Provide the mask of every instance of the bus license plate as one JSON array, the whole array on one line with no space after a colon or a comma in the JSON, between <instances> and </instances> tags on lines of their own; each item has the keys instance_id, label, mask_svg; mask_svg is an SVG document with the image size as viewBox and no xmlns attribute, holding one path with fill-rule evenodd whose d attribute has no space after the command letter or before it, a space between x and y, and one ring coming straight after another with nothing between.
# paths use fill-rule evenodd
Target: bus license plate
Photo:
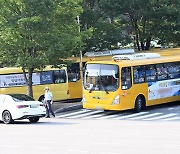
<instances>
[{"instance_id":1,"label":"bus license plate","mask_svg":"<svg viewBox=\"0 0 180 154\"><path fill-rule=\"evenodd\" d=\"M96 106L95 109L98 110L102 110L104 109L100 106Z\"/></svg>"}]
</instances>

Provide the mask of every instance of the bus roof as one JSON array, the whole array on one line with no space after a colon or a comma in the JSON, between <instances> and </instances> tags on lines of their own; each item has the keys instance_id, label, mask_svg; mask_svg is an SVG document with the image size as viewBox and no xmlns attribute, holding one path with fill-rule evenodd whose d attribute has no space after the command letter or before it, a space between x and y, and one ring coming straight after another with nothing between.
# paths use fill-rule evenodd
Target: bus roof
<instances>
[{"instance_id":1,"label":"bus roof","mask_svg":"<svg viewBox=\"0 0 180 154\"><path fill-rule=\"evenodd\" d=\"M22 73L22 68L18 67L3 67L5 68L0 68L0 74L4 74L17 73ZM47 67L43 69L43 71L52 70L58 70L58 68L53 68L50 66L45 66ZM66 67L62 67L61 69L66 69ZM37 71L38 72L39 71L40 73L40 70L35 70L35 73Z\"/></svg>"},{"instance_id":2,"label":"bus roof","mask_svg":"<svg viewBox=\"0 0 180 154\"><path fill-rule=\"evenodd\" d=\"M86 62L89 64L112 64L121 65L122 67L125 66L135 66L140 65L155 64L159 63L174 62L179 62L180 60L180 55L173 55L169 56L162 56L158 58L149 59L133 60L123 60L115 61L111 60L107 61L96 61Z\"/></svg>"},{"instance_id":3,"label":"bus roof","mask_svg":"<svg viewBox=\"0 0 180 154\"><path fill-rule=\"evenodd\" d=\"M169 48L165 49L155 49L144 51L143 52L148 53L158 53L162 56L178 55L180 55L180 48ZM110 55L96 56L87 57L85 56L82 57L82 62L95 61L106 61L111 60L113 56L116 55L120 55L118 54L114 54L115 55ZM67 59L75 61L76 62L80 62L80 57L70 57ZM141 52L143 51L139 52L136 51L135 53L143 53ZM126 55L124 54L119 54L122 55Z\"/></svg>"}]
</instances>

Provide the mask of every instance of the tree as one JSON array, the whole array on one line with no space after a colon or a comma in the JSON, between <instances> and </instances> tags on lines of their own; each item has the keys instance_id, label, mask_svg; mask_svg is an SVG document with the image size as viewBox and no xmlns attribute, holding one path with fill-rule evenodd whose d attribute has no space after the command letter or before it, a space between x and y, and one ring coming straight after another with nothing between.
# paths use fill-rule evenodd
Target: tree
<instances>
[{"instance_id":1,"label":"tree","mask_svg":"<svg viewBox=\"0 0 180 154\"><path fill-rule=\"evenodd\" d=\"M118 18L119 17L122 23L124 22L129 28L128 27L131 37L134 38L135 44L139 51L140 50L148 50L150 47L150 42L153 40L159 40L159 39L164 43L171 43L178 44L178 42L176 38L179 38L180 33L179 29L180 23L179 15L180 17L180 1L178 0L123 0L100 0L102 10L109 16Z\"/></svg>"},{"instance_id":2,"label":"tree","mask_svg":"<svg viewBox=\"0 0 180 154\"><path fill-rule=\"evenodd\" d=\"M32 85L32 74L35 69L42 70L45 66L49 64L57 67L60 62L59 58L65 58L69 56L74 52L78 52L83 45L81 34L80 35L78 31L78 26L76 18L82 11L82 7L80 5L80 0L17 0L0 0L0 4L1 8L0 13L0 49L1 61L4 66L14 65L22 68L27 85L28 95L33 96ZM26 72L29 74L26 76Z\"/></svg>"},{"instance_id":3,"label":"tree","mask_svg":"<svg viewBox=\"0 0 180 154\"><path fill-rule=\"evenodd\" d=\"M90 38L86 40L86 47L84 50L84 52L91 51L100 51L104 50L113 49L119 48L118 43L119 42L123 42L126 38L122 33L121 27L116 19L117 18L112 18L106 14L105 15L103 11L100 7L101 5L100 0L83 0L83 2L82 6L84 10L80 17L81 21L81 29L88 30L86 29L91 29L92 33L91 37L88 37Z\"/></svg>"}]
</instances>

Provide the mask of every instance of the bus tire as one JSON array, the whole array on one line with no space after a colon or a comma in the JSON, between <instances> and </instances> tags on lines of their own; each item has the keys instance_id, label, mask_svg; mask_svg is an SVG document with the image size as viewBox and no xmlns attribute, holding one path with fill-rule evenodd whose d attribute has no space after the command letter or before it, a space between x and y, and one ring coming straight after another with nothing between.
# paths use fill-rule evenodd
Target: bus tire
<instances>
[{"instance_id":1,"label":"bus tire","mask_svg":"<svg viewBox=\"0 0 180 154\"><path fill-rule=\"evenodd\" d=\"M139 96L136 98L134 110L134 112L138 113L139 112L143 109L144 104L144 100L143 97Z\"/></svg>"}]
</instances>

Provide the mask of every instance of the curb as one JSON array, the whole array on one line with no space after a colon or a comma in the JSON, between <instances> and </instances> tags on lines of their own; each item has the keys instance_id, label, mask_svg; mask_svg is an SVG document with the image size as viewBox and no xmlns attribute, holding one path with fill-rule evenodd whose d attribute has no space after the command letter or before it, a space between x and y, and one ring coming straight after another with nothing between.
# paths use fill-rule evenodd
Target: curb
<instances>
[{"instance_id":1,"label":"curb","mask_svg":"<svg viewBox=\"0 0 180 154\"><path fill-rule=\"evenodd\" d=\"M78 109L82 109L82 104L77 104L79 105L75 105L63 108L58 109L55 111L53 112L55 113L59 113L69 111Z\"/></svg>"}]
</instances>

